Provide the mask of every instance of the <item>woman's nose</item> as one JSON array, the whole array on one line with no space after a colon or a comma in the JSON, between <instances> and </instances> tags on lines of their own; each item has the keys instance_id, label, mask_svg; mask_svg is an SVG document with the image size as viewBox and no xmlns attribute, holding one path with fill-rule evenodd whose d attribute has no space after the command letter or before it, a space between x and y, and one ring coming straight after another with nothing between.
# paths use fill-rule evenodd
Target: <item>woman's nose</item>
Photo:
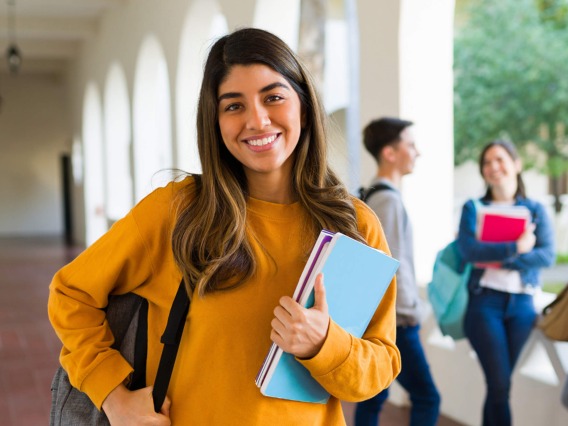
<instances>
[{"instance_id":1,"label":"woman's nose","mask_svg":"<svg viewBox=\"0 0 568 426\"><path fill-rule=\"evenodd\" d=\"M267 109L262 106L255 105L248 108L247 121L247 128L256 130L257 129L261 129L270 124L270 120Z\"/></svg>"},{"instance_id":2,"label":"woman's nose","mask_svg":"<svg viewBox=\"0 0 568 426\"><path fill-rule=\"evenodd\" d=\"M491 161L488 166L489 170L493 171L499 169L499 163L495 161Z\"/></svg>"}]
</instances>

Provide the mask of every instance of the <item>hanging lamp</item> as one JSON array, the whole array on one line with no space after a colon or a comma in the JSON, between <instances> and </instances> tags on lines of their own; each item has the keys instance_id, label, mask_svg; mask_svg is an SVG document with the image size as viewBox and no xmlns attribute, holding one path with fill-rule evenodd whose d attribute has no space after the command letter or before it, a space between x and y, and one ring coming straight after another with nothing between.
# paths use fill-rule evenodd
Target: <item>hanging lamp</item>
<instances>
[{"instance_id":1,"label":"hanging lamp","mask_svg":"<svg viewBox=\"0 0 568 426\"><path fill-rule=\"evenodd\" d=\"M9 38L10 42L6 51L6 57L8 65L8 69L11 74L17 74L20 70L22 63L22 56L21 52L16 43L16 5L15 0L7 0L8 10L8 28Z\"/></svg>"}]
</instances>

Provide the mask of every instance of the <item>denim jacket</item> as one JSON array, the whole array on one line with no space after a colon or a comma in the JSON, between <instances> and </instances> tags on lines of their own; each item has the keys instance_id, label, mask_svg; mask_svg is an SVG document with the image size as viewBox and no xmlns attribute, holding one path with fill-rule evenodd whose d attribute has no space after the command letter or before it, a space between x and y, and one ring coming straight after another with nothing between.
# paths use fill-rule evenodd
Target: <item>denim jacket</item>
<instances>
[{"instance_id":1,"label":"denim jacket","mask_svg":"<svg viewBox=\"0 0 568 426\"><path fill-rule=\"evenodd\" d=\"M531 214L531 220L536 225L535 230L536 241L533 249L529 253L517 254L517 242L487 243L481 242L476 239L476 211L474 202L470 200L464 204L462 211L457 240L457 247L465 262L477 262L500 261L503 269L519 270L523 285L541 286L540 269L551 266L555 260L555 254L554 233L551 221L542 204L528 198L517 197L514 205L527 207ZM474 267L469 282L470 291L478 288L484 269ZM482 198L479 202L485 205L489 205L489 200Z\"/></svg>"}]
</instances>

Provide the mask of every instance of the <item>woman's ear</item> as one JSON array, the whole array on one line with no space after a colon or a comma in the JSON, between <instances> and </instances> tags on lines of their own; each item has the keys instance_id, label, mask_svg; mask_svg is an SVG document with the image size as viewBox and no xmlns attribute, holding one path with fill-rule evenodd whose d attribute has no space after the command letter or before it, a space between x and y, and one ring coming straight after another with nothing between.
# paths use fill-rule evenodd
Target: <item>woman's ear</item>
<instances>
[{"instance_id":1,"label":"woman's ear","mask_svg":"<svg viewBox=\"0 0 568 426\"><path fill-rule=\"evenodd\" d=\"M520 174L522 170L522 160L519 158L518 157L515 161L515 166L516 172Z\"/></svg>"}]
</instances>

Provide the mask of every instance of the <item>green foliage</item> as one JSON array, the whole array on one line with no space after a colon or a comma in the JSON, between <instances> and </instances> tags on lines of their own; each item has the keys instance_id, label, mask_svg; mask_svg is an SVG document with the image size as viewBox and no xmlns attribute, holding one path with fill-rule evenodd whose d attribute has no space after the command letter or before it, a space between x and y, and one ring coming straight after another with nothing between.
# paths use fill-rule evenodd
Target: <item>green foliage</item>
<instances>
[{"instance_id":1,"label":"green foliage","mask_svg":"<svg viewBox=\"0 0 568 426\"><path fill-rule=\"evenodd\" d=\"M536 0L536 4L542 21L547 23L559 29L565 29L568 24L568 0Z\"/></svg>"},{"instance_id":2,"label":"green foliage","mask_svg":"<svg viewBox=\"0 0 568 426\"><path fill-rule=\"evenodd\" d=\"M562 282L560 283L547 283L543 284L543 291L548 293L559 294L563 289L566 285L566 283Z\"/></svg>"},{"instance_id":3,"label":"green foliage","mask_svg":"<svg viewBox=\"0 0 568 426\"><path fill-rule=\"evenodd\" d=\"M558 157L553 157L548 160L547 168L550 176L557 177L561 176L564 171L568 170L568 160L564 158Z\"/></svg>"},{"instance_id":4,"label":"green foliage","mask_svg":"<svg viewBox=\"0 0 568 426\"><path fill-rule=\"evenodd\" d=\"M513 141L521 148L532 144L549 159L541 164L551 176L558 176L568 169L568 155L563 147L568 144L562 128L568 124L568 29L566 22L568 10L565 0L478 0L472 2L465 26L456 32L454 48L455 97L454 104L455 134L455 163L459 164L468 159L476 160L481 147L491 140L497 138L505 138Z\"/></svg>"}]
</instances>

